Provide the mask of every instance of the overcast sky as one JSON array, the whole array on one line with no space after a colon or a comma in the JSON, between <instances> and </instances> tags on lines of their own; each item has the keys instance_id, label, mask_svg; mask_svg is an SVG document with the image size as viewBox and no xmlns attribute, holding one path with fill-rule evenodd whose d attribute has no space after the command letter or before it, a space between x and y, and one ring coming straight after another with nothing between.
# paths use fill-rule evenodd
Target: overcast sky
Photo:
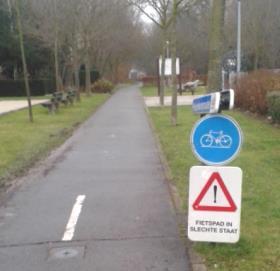
<instances>
[{"instance_id":1,"label":"overcast sky","mask_svg":"<svg viewBox=\"0 0 280 271\"><path fill-rule=\"evenodd\" d=\"M152 7L147 7L145 10L147 13L152 14L155 18L156 14L153 8ZM141 18L144 22L149 24L153 22L145 15L143 14L142 13Z\"/></svg>"}]
</instances>

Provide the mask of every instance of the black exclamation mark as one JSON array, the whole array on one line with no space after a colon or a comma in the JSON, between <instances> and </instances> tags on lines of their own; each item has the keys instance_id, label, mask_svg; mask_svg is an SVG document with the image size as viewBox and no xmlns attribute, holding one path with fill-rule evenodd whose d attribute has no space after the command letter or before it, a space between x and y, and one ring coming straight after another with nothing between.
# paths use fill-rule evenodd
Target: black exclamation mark
<instances>
[{"instance_id":1,"label":"black exclamation mark","mask_svg":"<svg viewBox=\"0 0 280 271\"><path fill-rule=\"evenodd\" d=\"M214 203L218 202L217 201L216 199L217 195L217 185L214 185Z\"/></svg>"}]
</instances>

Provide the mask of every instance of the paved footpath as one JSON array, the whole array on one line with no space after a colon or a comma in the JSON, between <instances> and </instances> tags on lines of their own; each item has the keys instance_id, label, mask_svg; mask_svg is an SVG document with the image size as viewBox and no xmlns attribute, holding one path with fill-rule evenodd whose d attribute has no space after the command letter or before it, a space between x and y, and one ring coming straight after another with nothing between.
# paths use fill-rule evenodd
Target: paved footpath
<instances>
[{"instance_id":1,"label":"paved footpath","mask_svg":"<svg viewBox=\"0 0 280 271\"><path fill-rule=\"evenodd\" d=\"M136 87L129 87L120 90L114 95L83 125L79 129L60 151L55 160L49 158L43 166L44 170L29 175L28 179L0 209L0 270L11 271L126 271L189 271L188 261L183 243L179 236L175 215L155 144L140 95Z\"/></svg>"},{"instance_id":2,"label":"paved footpath","mask_svg":"<svg viewBox=\"0 0 280 271\"><path fill-rule=\"evenodd\" d=\"M177 99L177 104L180 105L192 105L193 100L198 97L199 97L199 95L195 95L189 96L191 95L183 96L179 96L178 94ZM158 97L144 97L144 100L147 107L159 107L160 105L160 98ZM172 101L172 97L170 96L165 96L164 101L164 106L171 106Z\"/></svg>"},{"instance_id":3,"label":"paved footpath","mask_svg":"<svg viewBox=\"0 0 280 271\"><path fill-rule=\"evenodd\" d=\"M4 101L0 101L0 115L8 113L14 111L20 110L28 107L28 104L26 100L2 100ZM45 99L41 100L31 100L32 106L40 104L48 101L48 99Z\"/></svg>"}]
</instances>

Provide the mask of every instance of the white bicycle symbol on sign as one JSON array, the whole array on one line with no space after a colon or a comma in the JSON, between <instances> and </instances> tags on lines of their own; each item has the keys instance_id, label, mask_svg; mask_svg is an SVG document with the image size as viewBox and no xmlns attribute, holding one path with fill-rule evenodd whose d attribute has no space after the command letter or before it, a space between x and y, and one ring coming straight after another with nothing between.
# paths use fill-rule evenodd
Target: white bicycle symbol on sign
<instances>
[{"instance_id":1,"label":"white bicycle symbol on sign","mask_svg":"<svg viewBox=\"0 0 280 271\"><path fill-rule=\"evenodd\" d=\"M224 132L222 131L214 131L210 130L208 133L203 135L200 139L200 140L201 147L208 148L230 148L232 144L232 138L228 135L224 134Z\"/></svg>"}]
</instances>

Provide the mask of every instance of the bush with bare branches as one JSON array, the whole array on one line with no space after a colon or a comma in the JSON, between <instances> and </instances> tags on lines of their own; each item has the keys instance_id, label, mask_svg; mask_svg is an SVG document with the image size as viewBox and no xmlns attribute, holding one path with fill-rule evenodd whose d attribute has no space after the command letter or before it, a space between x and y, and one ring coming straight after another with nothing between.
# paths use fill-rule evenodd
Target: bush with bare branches
<instances>
[{"instance_id":1,"label":"bush with bare branches","mask_svg":"<svg viewBox=\"0 0 280 271\"><path fill-rule=\"evenodd\" d=\"M264 115L268 113L268 106L266 97L268 92L274 91L280 88L280 78L279 74L271 71L265 70L260 70L250 73L247 75L240 78L238 83L236 86L236 106L244 110L247 110L253 113L256 113Z\"/></svg>"}]
</instances>

